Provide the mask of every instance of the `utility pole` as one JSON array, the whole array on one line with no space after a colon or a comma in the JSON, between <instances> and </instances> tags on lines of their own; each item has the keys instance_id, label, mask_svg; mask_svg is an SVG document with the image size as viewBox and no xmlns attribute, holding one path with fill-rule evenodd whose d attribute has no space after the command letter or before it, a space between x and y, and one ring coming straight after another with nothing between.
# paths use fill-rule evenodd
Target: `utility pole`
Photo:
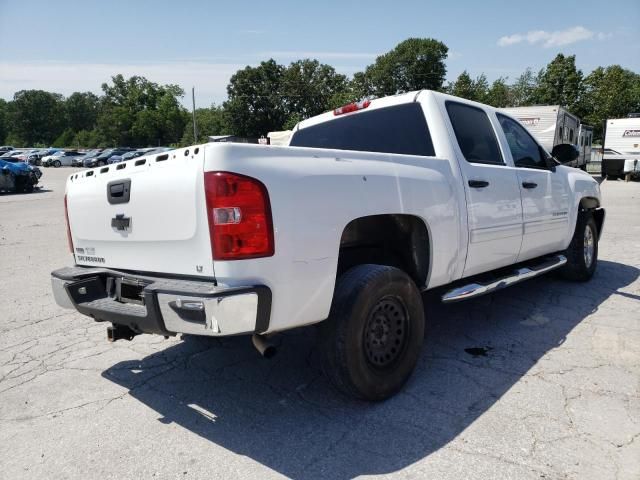
<instances>
[{"instance_id":1,"label":"utility pole","mask_svg":"<svg viewBox=\"0 0 640 480\"><path fill-rule=\"evenodd\" d=\"M192 103L193 107L192 108L193 126L194 140L194 144L198 143L197 138L197 128L196 124L195 107L195 87L192 87Z\"/></svg>"}]
</instances>

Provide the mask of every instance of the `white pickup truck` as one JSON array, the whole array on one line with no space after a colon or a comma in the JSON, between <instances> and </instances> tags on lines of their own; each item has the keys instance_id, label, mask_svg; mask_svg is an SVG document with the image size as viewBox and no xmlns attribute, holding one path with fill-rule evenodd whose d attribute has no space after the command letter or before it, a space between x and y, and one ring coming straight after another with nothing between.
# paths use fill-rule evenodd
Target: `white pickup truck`
<instances>
[{"instance_id":1,"label":"white pickup truck","mask_svg":"<svg viewBox=\"0 0 640 480\"><path fill-rule=\"evenodd\" d=\"M443 302L465 300L558 268L568 279L586 281L594 274L604 217L598 183L581 170L560 165L576 159L574 146L556 145L553 159L516 120L487 106L431 91L420 91L352 104L301 122L294 129L289 147L225 143L200 145L71 174L67 183L65 201L69 242L75 266L51 272L56 302L99 321L112 322L107 334L111 341L143 333L218 336L249 334L262 354L274 352L268 337L276 332L319 322L319 348L325 373L340 391L368 400L383 400L398 391L410 376L419 356L425 329L421 291L441 287Z\"/></svg>"}]
</instances>

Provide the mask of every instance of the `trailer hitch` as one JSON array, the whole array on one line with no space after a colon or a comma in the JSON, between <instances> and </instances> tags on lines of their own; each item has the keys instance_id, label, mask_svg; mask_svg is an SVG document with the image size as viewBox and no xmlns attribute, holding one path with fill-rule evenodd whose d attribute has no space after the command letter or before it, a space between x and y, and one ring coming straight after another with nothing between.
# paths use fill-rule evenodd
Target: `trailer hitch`
<instances>
[{"instance_id":1,"label":"trailer hitch","mask_svg":"<svg viewBox=\"0 0 640 480\"><path fill-rule=\"evenodd\" d=\"M107 340L110 342L114 342L118 340L123 339L131 341L135 336L139 334L127 326L112 324L112 326L107 327Z\"/></svg>"}]
</instances>

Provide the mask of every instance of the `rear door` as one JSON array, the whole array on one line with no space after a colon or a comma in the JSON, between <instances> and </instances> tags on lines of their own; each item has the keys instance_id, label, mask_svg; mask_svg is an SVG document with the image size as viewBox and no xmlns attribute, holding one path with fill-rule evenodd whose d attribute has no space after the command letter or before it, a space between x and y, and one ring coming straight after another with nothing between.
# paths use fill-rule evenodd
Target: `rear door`
<instances>
[{"instance_id":1,"label":"rear door","mask_svg":"<svg viewBox=\"0 0 640 480\"><path fill-rule=\"evenodd\" d=\"M446 101L445 105L451 125L453 139L457 142L459 163L463 176L468 215L469 243L463 276L468 276L515 263L520 249L522 237L522 207L517 175L514 168L506 163L499 146L495 131L498 126L494 113L472 105L453 101Z\"/></svg>"},{"instance_id":2,"label":"rear door","mask_svg":"<svg viewBox=\"0 0 640 480\"><path fill-rule=\"evenodd\" d=\"M523 219L523 239L518 261L522 261L556 251L561 250L569 229L570 188L567 175L558 169L549 167L545 151L520 124L511 118L498 114L497 116L505 136L516 171L522 197Z\"/></svg>"},{"instance_id":3,"label":"rear door","mask_svg":"<svg viewBox=\"0 0 640 480\"><path fill-rule=\"evenodd\" d=\"M204 149L191 147L88 170L72 175L67 184L67 204L76 264L149 272L166 273L213 277L213 267L204 194L203 168L204 162Z\"/></svg>"}]
</instances>

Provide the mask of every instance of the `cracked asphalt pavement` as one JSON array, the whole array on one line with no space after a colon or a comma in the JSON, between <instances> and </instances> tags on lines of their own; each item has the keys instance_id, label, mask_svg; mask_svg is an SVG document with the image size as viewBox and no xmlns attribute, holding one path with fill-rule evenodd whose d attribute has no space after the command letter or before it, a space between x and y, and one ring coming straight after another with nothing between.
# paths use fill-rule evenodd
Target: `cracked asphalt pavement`
<instances>
[{"instance_id":1,"label":"cracked asphalt pavement","mask_svg":"<svg viewBox=\"0 0 640 480\"><path fill-rule=\"evenodd\" d=\"M549 275L476 300L448 306L439 305L434 294L425 295L428 324L424 350L415 373L403 392L384 404L354 402L335 393L320 374L314 344L315 328L298 329L282 336L279 354L271 360L260 359L247 337L210 340L140 336L129 342L106 343L106 325L55 305L50 288L49 271L70 264L63 218L64 181L72 169L44 169L42 191L27 195L0 194L0 477L9 479L174 478L346 478L373 476L405 478L544 479L640 479L640 183L604 182L603 191L607 214L597 273L591 282L574 285Z\"/></svg>"}]
</instances>

